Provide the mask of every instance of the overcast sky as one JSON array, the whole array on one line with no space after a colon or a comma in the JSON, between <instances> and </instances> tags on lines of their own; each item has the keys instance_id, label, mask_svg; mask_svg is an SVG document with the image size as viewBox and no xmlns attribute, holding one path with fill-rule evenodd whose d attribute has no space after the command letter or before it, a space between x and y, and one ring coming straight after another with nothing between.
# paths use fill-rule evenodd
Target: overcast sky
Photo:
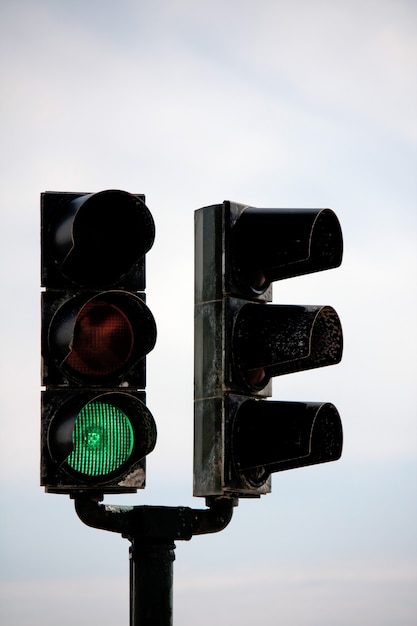
<instances>
[{"instance_id":1,"label":"overcast sky","mask_svg":"<svg viewBox=\"0 0 417 626\"><path fill-rule=\"evenodd\" d=\"M145 194L156 224L156 241L147 258L147 301L157 321L158 341L148 360L148 405L158 425L158 442L148 461L146 491L105 501L204 507L204 500L192 498L193 382L193 211L227 199L262 207L329 207L335 209L344 230L345 252L342 268L274 284L274 303L332 304L342 320L346 345L341 365L274 379L274 400L333 401L342 416L345 444L341 461L273 475L272 493L258 500L241 501L227 530L177 545L174 575L174 623L178 626L212 626L277 626L412 626L417 621L417 413L416 409L417 289L417 112L417 4L411 0L91 0L2 0L0 7L1 86L0 261L2 295L1 352L1 622L6 626L71 626L75 624L128 624L128 542L117 535L87 528L78 520L69 497L45 494L39 486L39 309L39 195L44 190L93 192L113 188Z\"/></svg>"}]
</instances>

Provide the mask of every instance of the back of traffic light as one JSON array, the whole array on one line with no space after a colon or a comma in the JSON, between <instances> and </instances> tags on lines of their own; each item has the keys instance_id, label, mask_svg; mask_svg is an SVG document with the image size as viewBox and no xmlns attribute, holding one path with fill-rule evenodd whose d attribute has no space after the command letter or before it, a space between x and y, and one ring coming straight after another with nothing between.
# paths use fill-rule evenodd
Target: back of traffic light
<instances>
[{"instance_id":1,"label":"back of traffic light","mask_svg":"<svg viewBox=\"0 0 417 626\"><path fill-rule=\"evenodd\" d=\"M342 331L338 315L331 306L271 305L273 281L340 266L342 256L342 233L336 215L330 209L259 209L229 202L200 209L195 215L195 366L194 441L194 495L209 497L256 497L271 491L270 474L277 471L335 460L340 457L342 448L342 427L337 409L330 403L271 402L265 399L272 394L271 380L274 376L338 363L342 355Z\"/></svg>"},{"instance_id":2,"label":"back of traffic light","mask_svg":"<svg viewBox=\"0 0 417 626\"><path fill-rule=\"evenodd\" d=\"M145 399L146 373L146 355L153 349L156 339L156 327L153 315L145 303L145 255L153 244L155 232L153 219L142 195L134 195L121 191L111 190L94 194L47 192L41 195L41 247L42 301L42 383L41 450L41 483L48 492L66 493L97 492L102 494L132 492L145 486L145 457L154 448L156 441L156 426Z\"/></svg>"}]
</instances>

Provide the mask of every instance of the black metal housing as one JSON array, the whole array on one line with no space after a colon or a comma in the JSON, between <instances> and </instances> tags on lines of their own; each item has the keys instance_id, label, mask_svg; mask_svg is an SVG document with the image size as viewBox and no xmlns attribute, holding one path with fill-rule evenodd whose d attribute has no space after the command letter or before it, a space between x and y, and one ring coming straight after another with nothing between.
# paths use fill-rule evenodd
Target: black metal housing
<instances>
[{"instance_id":1,"label":"black metal housing","mask_svg":"<svg viewBox=\"0 0 417 626\"><path fill-rule=\"evenodd\" d=\"M132 493L145 486L145 456L154 448L157 428L145 402L146 370L146 355L153 349L156 339L156 327L153 315L145 303L145 256L154 242L155 226L143 194L131 194L116 189L94 193L44 192L41 196L41 303L42 312L41 349L42 362L41 383L45 388L41 393L41 482L47 492L66 493ZM72 447L72 436L77 416L93 398L113 398L113 404L126 412L134 433L134 447L124 465L116 471L110 466L109 473L94 477L78 476L67 463Z\"/></svg>"},{"instance_id":2,"label":"black metal housing","mask_svg":"<svg viewBox=\"0 0 417 626\"><path fill-rule=\"evenodd\" d=\"M329 402L318 405L303 403L278 403L265 401L272 393L271 379L275 376L337 363L341 360L343 346L342 329L337 313L329 306L272 305L272 281L337 267L342 261L343 243L339 221L331 209L260 209L226 201L221 204L205 207L195 212L195 365L194 388L194 495L205 497L257 497L271 491L270 473L284 469L333 460L340 456L342 444L341 422L336 409ZM305 442L314 440L313 449L308 454L291 456L289 451L300 438ZM254 431L257 450L252 445L249 426L243 428L242 415ZM288 458L283 453L281 436L287 435ZM316 417L314 429L308 418L314 413ZM325 444L330 432L333 443L330 447ZM291 443L288 438L293 433L295 440Z\"/></svg>"}]
</instances>

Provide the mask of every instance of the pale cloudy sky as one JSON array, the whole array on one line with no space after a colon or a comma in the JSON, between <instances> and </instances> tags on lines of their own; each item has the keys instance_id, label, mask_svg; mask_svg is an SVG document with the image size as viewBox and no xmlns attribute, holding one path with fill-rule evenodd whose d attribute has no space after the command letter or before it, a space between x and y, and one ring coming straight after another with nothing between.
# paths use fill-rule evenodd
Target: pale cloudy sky
<instances>
[{"instance_id":1,"label":"pale cloudy sky","mask_svg":"<svg viewBox=\"0 0 417 626\"><path fill-rule=\"evenodd\" d=\"M273 475L272 493L258 501L241 501L226 531L176 545L174 621L178 626L235 625L292 626L410 626L417 621L417 443L416 378L417 86L416 3L404 0L218 0L195 2L188 0L74 0L70 2L3 0L0 4L1 85L1 281L4 306L2 310L1 393L1 621L8 626L66 626L99 622L104 626L128 623L128 543L116 535L88 528L79 521L67 496L44 495L39 483L39 193L46 190L91 191L114 188L145 194L158 229L155 244L148 256L147 299L158 323L158 343L148 359L148 404L159 428L156 450L148 457L147 490L117 501L139 504L205 506L192 496L193 301L193 210L228 199L260 207L333 207L341 222L346 243L342 268L273 285L275 303L331 304L338 311L344 328L345 352L340 366L274 379L274 399L335 402L341 414L346 442L341 462Z\"/></svg>"}]
</instances>

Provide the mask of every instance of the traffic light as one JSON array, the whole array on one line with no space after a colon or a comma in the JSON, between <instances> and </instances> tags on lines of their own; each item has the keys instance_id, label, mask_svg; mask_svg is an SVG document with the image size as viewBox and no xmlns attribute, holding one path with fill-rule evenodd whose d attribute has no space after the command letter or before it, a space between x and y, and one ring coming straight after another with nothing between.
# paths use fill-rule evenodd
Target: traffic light
<instances>
[{"instance_id":1,"label":"traffic light","mask_svg":"<svg viewBox=\"0 0 417 626\"><path fill-rule=\"evenodd\" d=\"M49 493L129 493L145 486L145 457L154 448L156 441L156 426L145 399L146 371L145 357L153 349L156 339L156 327L153 315L145 303L145 255L153 245L155 230L153 218L145 204L145 196L114 190L95 193L48 192L41 194L41 239L42 329L41 336L42 370L41 415L41 483Z\"/></svg>"},{"instance_id":2,"label":"traffic light","mask_svg":"<svg viewBox=\"0 0 417 626\"><path fill-rule=\"evenodd\" d=\"M221 204L198 209L195 214L195 341L194 422L194 496L258 497L271 491L270 473L338 459L342 450L342 427L337 409L330 403L275 402L266 399L272 392L271 379L276 376L338 363L342 355L342 330L337 313L331 306L301 306L268 304L272 301L272 281L337 267L341 263L343 246L340 224L334 212L328 209L259 209L226 201Z\"/></svg>"}]
</instances>

